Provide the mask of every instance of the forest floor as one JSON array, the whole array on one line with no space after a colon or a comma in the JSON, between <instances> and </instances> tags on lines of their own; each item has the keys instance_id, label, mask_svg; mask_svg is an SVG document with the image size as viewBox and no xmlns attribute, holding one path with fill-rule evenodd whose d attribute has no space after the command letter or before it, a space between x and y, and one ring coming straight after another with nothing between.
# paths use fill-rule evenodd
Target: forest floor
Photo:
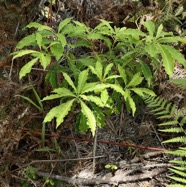
<instances>
[{"instance_id":1,"label":"forest floor","mask_svg":"<svg viewBox=\"0 0 186 187\"><path fill-rule=\"evenodd\" d=\"M9 187L31 186L35 187L54 186L58 187L63 186L94 186L111 187L115 186L122 187L163 187L170 183L170 181L167 176L172 174L168 168L170 165L169 161L172 157L164 153L164 151L176 148L172 145L163 145L162 141L168 139L167 135L158 131L158 125L159 121L151 114L148 108L143 105L139 107L134 117L127 113L123 105L122 112L118 115L114 115L106 119L106 125L101 129L97 129L96 139L92 137L90 132L86 133L79 133L75 131L75 124L73 115L69 115L63 124L56 130L54 121L44 127L42 122L45 115L27 101L20 97L20 95L29 96L33 101L35 98L30 86L34 86L41 98L50 92L51 88L44 84L44 78L45 72L34 72L25 80L19 80L18 75L22 63L12 65L10 60L5 64L0 67L0 187ZM186 103L180 103L179 94L185 97L186 93L180 92L180 89L172 85L160 81L156 93L169 99L169 101L174 101L183 107ZM124 10L127 7L119 7L114 6L111 8L106 7L109 12L116 12ZM72 12L77 8L72 3L68 5L72 10L65 9L65 14L70 17ZM113 18L117 26L119 23L120 14L118 13ZM80 10L76 14L77 18L82 18L84 11ZM103 18L108 15L106 10L96 18ZM179 73L186 77L185 71L178 70ZM130 12L132 7L128 6L126 13ZM46 105L45 109L47 112L50 106ZM82 21L87 23L87 19ZM178 65L175 70L179 69Z\"/></svg>"}]
</instances>

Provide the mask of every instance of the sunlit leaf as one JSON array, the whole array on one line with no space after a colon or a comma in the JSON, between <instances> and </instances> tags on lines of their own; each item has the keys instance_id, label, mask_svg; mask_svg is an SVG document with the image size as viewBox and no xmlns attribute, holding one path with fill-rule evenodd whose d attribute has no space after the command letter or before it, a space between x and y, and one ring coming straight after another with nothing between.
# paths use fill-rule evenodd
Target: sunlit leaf
<instances>
[{"instance_id":1,"label":"sunlit leaf","mask_svg":"<svg viewBox=\"0 0 186 187\"><path fill-rule=\"evenodd\" d=\"M58 108L59 110L57 114L56 115L56 123L57 121L56 127L58 127L64 120L64 119L71 109L72 106L74 101L76 100L74 99L72 100L71 100L67 102L60 105L62 107Z\"/></svg>"},{"instance_id":2,"label":"sunlit leaf","mask_svg":"<svg viewBox=\"0 0 186 187\"><path fill-rule=\"evenodd\" d=\"M85 85L86 82L88 77L88 69L83 71L79 74L78 81L77 91L79 95L80 94Z\"/></svg>"},{"instance_id":3,"label":"sunlit leaf","mask_svg":"<svg viewBox=\"0 0 186 187\"><path fill-rule=\"evenodd\" d=\"M65 79L68 83L74 90L77 94L77 90L72 80L68 74L64 73L63 74L63 75Z\"/></svg>"},{"instance_id":4,"label":"sunlit leaf","mask_svg":"<svg viewBox=\"0 0 186 187\"><path fill-rule=\"evenodd\" d=\"M82 113L86 116L87 120L87 123L89 127L91 130L93 136L95 135L96 125L96 121L95 117L93 113L87 105L82 101L80 101L81 106L82 110L81 108Z\"/></svg>"},{"instance_id":5,"label":"sunlit leaf","mask_svg":"<svg viewBox=\"0 0 186 187\"><path fill-rule=\"evenodd\" d=\"M27 74L30 73L32 67L38 60L38 58L35 58L33 59L26 64L22 67L19 73L19 79L20 79Z\"/></svg>"}]
</instances>

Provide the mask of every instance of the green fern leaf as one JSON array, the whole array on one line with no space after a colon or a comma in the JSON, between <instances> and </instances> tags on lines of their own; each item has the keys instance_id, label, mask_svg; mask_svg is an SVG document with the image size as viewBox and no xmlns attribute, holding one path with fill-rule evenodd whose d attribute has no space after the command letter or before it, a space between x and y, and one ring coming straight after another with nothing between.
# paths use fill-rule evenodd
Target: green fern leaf
<instances>
[{"instance_id":1,"label":"green fern leaf","mask_svg":"<svg viewBox=\"0 0 186 187\"><path fill-rule=\"evenodd\" d=\"M180 128L178 127L174 127L176 128L172 128L160 130L159 131L164 132L175 133L179 133L184 131Z\"/></svg>"},{"instance_id":2,"label":"green fern leaf","mask_svg":"<svg viewBox=\"0 0 186 187\"><path fill-rule=\"evenodd\" d=\"M185 185L179 184L169 184L171 185L167 185L167 187L185 187Z\"/></svg>"},{"instance_id":3,"label":"green fern leaf","mask_svg":"<svg viewBox=\"0 0 186 187\"><path fill-rule=\"evenodd\" d=\"M179 137L173 138L162 142L165 143L179 143L184 142L182 143L186 142L186 135L185 137L183 136L181 137ZM186 150L184 154L185 154L186 157Z\"/></svg>"},{"instance_id":4,"label":"green fern leaf","mask_svg":"<svg viewBox=\"0 0 186 187\"><path fill-rule=\"evenodd\" d=\"M80 101L81 106L82 110L81 108L82 113L86 116L87 120L87 123L89 127L91 130L93 136L95 135L96 125L96 121L95 117L93 113L87 105L82 101Z\"/></svg>"},{"instance_id":5,"label":"green fern leaf","mask_svg":"<svg viewBox=\"0 0 186 187\"><path fill-rule=\"evenodd\" d=\"M170 121L158 124L159 126L163 126L176 125L178 123L177 120L172 120L174 121ZM166 120L166 117L165 118ZM172 118L172 117L171 116L171 118ZM161 119L162 119L162 118L161 117Z\"/></svg>"},{"instance_id":6,"label":"green fern leaf","mask_svg":"<svg viewBox=\"0 0 186 187\"><path fill-rule=\"evenodd\" d=\"M169 115L164 115L157 118L158 119L171 119L175 116Z\"/></svg>"},{"instance_id":7,"label":"green fern leaf","mask_svg":"<svg viewBox=\"0 0 186 187\"><path fill-rule=\"evenodd\" d=\"M173 163L186 166L186 161L184 160L171 160L168 162Z\"/></svg>"},{"instance_id":8,"label":"green fern leaf","mask_svg":"<svg viewBox=\"0 0 186 187\"><path fill-rule=\"evenodd\" d=\"M181 183L186 183L186 179L181 178L179 177L169 176L169 178L170 178Z\"/></svg>"},{"instance_id":9,"label":"green fern leaf","mask_svg":"<svg viewBox=\"0 0 186 187\"><path fill-rule=\"evenodd\" d=\"M180 175L182 177L186 177L186 172L183 172L177 169L169 168L169 170L177 174L178 175ZM181 182L181 181L182 180L178 181ZM181 168L184 169L186 168Z\"/></svg>"}]
</instances>

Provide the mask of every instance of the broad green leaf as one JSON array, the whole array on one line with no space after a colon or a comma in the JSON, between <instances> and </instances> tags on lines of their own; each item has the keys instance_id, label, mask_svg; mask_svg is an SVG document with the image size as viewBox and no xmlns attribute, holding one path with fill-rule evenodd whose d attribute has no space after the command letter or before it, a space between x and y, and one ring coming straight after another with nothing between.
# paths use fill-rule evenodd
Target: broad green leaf
<instances>
[{"instance_id":1,"label":"broad green leaf","mask_svg":"<svg viewBox=\"0 0 186 187\"><path fill-rule=\"evenodd\" d=\"M77 90L72 80L68 74L64 73L63 74L63 75L65 79L68 83L74 90L77 94Z\"/></svg>"},{"instance_id":2,"label":"broad green leaf","mask_svg":"<svg viewBox=\"0 0 186 187\"><path fill-rule=\"evenodd\" d=\"M144 77L141 77L140 73L136 73L133 77L131 81L128 83L126 87L128 88L132 86L136 86L140 84L142 82L143 78Z\"/></svg>"},{"instance_id":3,"label":"broad green leaf","mask_svg":"<svg viewBox=\"0 0 186 187\"><path fill-rule=\"evenodd\" d=\"M104 79L106 77L111 70L112 66L113 68L113 63L111 63L107 65L104 71Z\"/></svg>"},{"instance_id":4,"label":"broad green leaf","mask_svg":"<svg viewBox=\"0 0 186 187\"><path fill-rule=\"evenodd\" d=\"M124 68L119 65L118 66L118 70L125 84L126 86L127 84L127 76L125 71Z\"/></svg>"},{"instance_id":5,"label":"broad green leaf","mask_svg":"<svg viewBox=\"0 0 186 187\"><path fill-rule=\"evenodd\" d=\"M23 50L13 53L12 54L14 55L12 60L14 60L16 58L21 57L28 54L40 54L40 52L33 50Z\"/></svg>"},{"instance_id":6,"label":"broad green leaf","mask_svg":"<svg viewBox=\"0 0 186 187\"><path fill-rule=\"evenodd\" d=\"M84 115L85 115L87 119L87 123L89 127L91 130L93 136L95 135L96 125L96 121L95 117L93 113L87 105L82 101L80 101L81 106L81 110Z\"/></svg>"},{"instance_id":7,"label":"broad green leaf","mask_svg":"<svg viewBox=\"0 0 186 187\"><path fill-rule=\"evenodd\" d=\"M144 49L151 57L155 57L156 54L159 53L158 48L157 50L157 45L154 43L148 43L144 48Z\"/></svg>"},{"instance_id":8,"label":"broad green leaf","mask_svg":"<svg viewBox=\"0 0 186 187\"><path fill-rule=\"evenodd\" d=\"M102 65L100 61L97 61L96 64L95 69L100 80L102 79L103 66Z\"/></svg>"},{"instance_id":9,"label":"broad green leaf","mask_svg":"<svg viewBox=\"0 0 186 187\"><path fill-rule=\"evenodd\" d=\"M34 34L30 34L32 35L29 35L25 37L20 41L18 43L16 46L17 49L20 49L26 46L28 46L35 42L36 40L36 35Z\"/></svg>"},{"instance_id":10,"label":"broad green leaf","mask_svg":"<svg viewBox=\"0 0 186 187\"><path fill-rule=\"evenodd\" d=\"M177 61L183 65L184 65L185 69L186 67L186 61L183 55L177 50L173 47L169 45L160 45L164 47L163 48L167 50L168 52L169 50L169 52L172 56L173 58L177 60Z\"/></svg>"},{"instance_id":11,"label":"broad green leaf","mask_svg":"<svg viewBox=\"0 0 186 187\"><path fill-rule=\"evenodd\" d=\"M162 33L163 27L163 25L161 23L157 30L156 37L157 38L159 38L161 33Z\"/></svg>"},{"instance_id":12,"label":"broad green leaf","mask_svg":"<svg viewBox=\"0 0 186 187\"><path fill-rule=\"evenodd\" d=\"M123 88L119 85L113 84L106 84L111 88L115 90L115 91L119 93L123 96L125 97L125 92Z\"/></svg>"},{"instance_id":13,"label":"broad green leaf","mask_svg":"<svg viewBox=\"0 0 186 187\"><path fill-rule=\"evenodd\" d=\"M68 101L65 103L60 105L61 107L59 109L58 113L56 115L56 120L57 124L56 125L56 129L64 120L64 119L71 109L72 106L75 99Z\"/></svg>"},{"instance_id":14,"label":"broad green leaf","mask_svg":"<svg viewBox=\"0 0 186 187\"><path fill-rule=\"evenodd\" d=\"M104 105L100 97L91 95L80 95L80 97L87 101L90 101L94 103L100 107L104 107Z\"/></svg>"},{"instance_id":15,"label":"broad green leaf","mask_svg":"<svg viewBox=\"0 0 186 187\"><path fill-rule=\"evenodd\" d=\"M72 48L80 47L84 47L91 48L92 47L90 42L88 41L76 41L72 44L70 44L68 45Z\"/></svg>"},{"instance_id":16,"label":"broad green leaf","mask_svg":"<svg viewBox=\"0 0 186 187\"><path fill-rule=\"evenodd\" d=\"M102 19L100 19L101 22L95 29L99 28L101 26L102 28L103 25L108 27L110 30L110 31L114 32L114 31L110 24L113 23Z\"/></svg>"},{"instance_id":17,"label":"broad green leaf","mask_svg":"<svg viewBox=\"0 0 186 187\"><path fill-rule=\"evenodd\" d=\"M54 89L54 91L53 92L58 94L62 96L62 97L67 96L75 97L75 94L73 93L68 89L63 87L64 88L58 88Z\"/></svg>"},{"instance_id":18,"label":"broad green leaf","mask_svg":"<svg viewBox=\"0 0 186 187\"><path fill-rule=\"evenodd\" d=\"M25 27L30 28L35 28L39 30L37 31L50 30L48 31L53 31L53 29L51 27L37 23L38 22L32 22L30 23Z\"/></svg>"},{"instance_id":19,"label":"broad green leaf","mask_svg":"<svg viewBox=\"0 0 186 187\"><path fill-rule=\"evenodd\" d=\"M116 75L112 75L110 76L109 76L105 79L107 80L111 79L115 79L120 77L122 76Z\"/></svg>"},{"instance_id":20,"label":"broad green leaf","mask_svg":"<svg viewBox=\"0 0 186 187\"><path fill-rule=\"evenodd\" d=\"M67 25L71 22L72 18L67 18L61 22L58 27L58 33Z\"/></svg>"},{"instance_id":21,"label":"broad green leaf","mask_svg":"<svg viewBox=\"0 0 186 187\"><path fill-rule=\"evenodd\" d=\"M87 92L91 92L94 91L94 88L98 83L97 82L95 83L86 83L81 91L82 95L83 94ZM93 90L91 90L92 88Z\"/></svg>"},{"instance_id":22,"label":"broad green leaf","mask_svg":"<svg viewBox=\"0 0 186 187\"><path fill-rule=\"evenodd\" d=\"M88 28L85 24L78 21L72 21L78 26L79 26L80 29L84 32L88 32Z\"/></svg>"},{"instance_id":23,"label":"broad green leaf","mask_svg":"<svg viewBox=\"0 0 186 187\"><path fill-rule=\"evenodd\" d=\"M61 43L55 42L57 43L52 44L51 49L52 54L56 57L57 61L63 56L64 48L64 47Z\"/></svg>"},{"instance_id":24,"label":"broad green leaf","mask_svg":"<svg viewBox=\"0 0 186 187\"><path fill-rule=\"evenodd\" d=\"M63 94L52 94L48 96L47 96L42 99L42 101L49 100L57 99L63 97ZM64 96L68 96L66 93Z\"/></svg>"},{"instance_id":25,"label":"broad green leaf","mask_svg":"<svg viewBox=\"0 0 186 187\"><path fill-rule=\"evenodd\" d=\"M50 63L50 58L49 54L45 55L42 53L40 53L39 60L40 58L40 62L43 68L46 69L46 68Z\"/></svg>"},{"instance_id":26,"label":"broad green leaf","mask_svg":"<svg viewBox=\"0 0 186 187\"><path fill-rule=\"evenodd\" d=\"M146 88L131 88L133 89L129 89L135 92L137 94L143 97L144 95L144 93L152 96L155 96L155 93L152 91Z\"/></svg>"},{"instance_id":27,"label":"broad green leaf","mask_svg":"<svg viewBox=\"0 0 186 187\"><path fill-rule=\"evenodd\" d=\"M55 116L56 118L56 116L63 107L62 105L58 105L60 106L53 107L46 115L43 122L45 122L43 123L50 122Z\"/></svg>"},{"instance_id":28,"label":"broad green leaf","mask_svg":"<svg viewBox=\"0 0 186 187\"><path fill-rule=\"evenodd\" d=\"M152 79L152 73L150 68L145 62L141 61L140 62L142 71L144 76L148 83L149 88L150 87Z\"/></svg>"},{"instance_id":29,"label":"broad green leaf","mask_svg":"<svg viewBox=\"0 0 186 187\"><path fill-rule=\"evenodd\" d=\"M132 110L132 115L134 116L136 110L136 106L134 101L130 95L129 93L129 97L128 95L127 99L129 103L129 105Z\"/></svg>"},{"instance_id":30,"label":"broad green leaf","mask_svg":"<svg viewBox=\"0 0 186 187\"><path fill-rule=\"evenodd\" d=\"M42 36L38 31L36 34L36 40L37 44L41 50L42 42Z\"/></svg>"},{"instance_id":31,"label":"broad green leaf","mask_svg":"<svg viewBox=\"0 0 186 187\"><path fill-rule=\"evenodd\" d=\"M105 104L106 104L109 98L109 95L107 90L106 89L102 91L101 94L101 100L105 106Z\"/></svg>"},{"instance_id":32,"label":"broad green leaf","mask_svg":"<svg viewBox=\"0 0 186 187\"><path fill-rule=\"evenodd\" d=\"M58 41L60 41L62 46L64 46L62 47L66 46L67 42L65 36L61 33L60 33L56 34L56 35L58 39Z\"/></svg>"},{"instance_id":33,"label":"broad green leaf","mask_svg":"<svg viewBox=\"0 0 186 187\"><path fill-rule=\"evenodd\" d=\"M186 39L184 37L180 37L176 36L174 37L165 37L157 39L157 42L162 43L170 43L179 42L186 43Z\"/></svg>"},{"instance_id":34,"label":"broad green leaf","mask_svg":"<svg viewBox=\"0 0 186 187\"><path fill-rule=\"evenodd\" d=\"M95 74L99 79L99 74L98 76L96 69L92 66L89 66L89 68L93 74Z\"/></svg>"},{"instance_id":35,"label":"broad green leaf","mask_svg":"<svg viewBox=\"0 0 186 187\"><path fill-rule=\"evenodd\" d=\"M155 26L153 22L149 20L147 21L142 23L147 29L150 35L153 36L155 31Z\"/></svg>"},{"instance_id":36,"label":"broad green leaf","mask_svg":"<svg viewBox=\"0 0 186 187\"><path fill-rule=\"evenodd\" d=\"M19 79L20 79L27 74L30 73L32 66L38 61L38 57L36 58L35 58L30 61L22 67L19 73Z\"/></svg>"},{"instance_id":37,"label":"broad green leaf","mask_svg":"<svg viewBox=\"0 0 186 187\"><path fill-rule=\"evenodd\" d=\"M165 48L164 47L163 45L159 44L159 48L163 61L163 65L167 74L170 76L172 76L174 69L174 60L170 52Z\"/></svg>"},{"instance_id":38,"label":"broad green leaf","mask_svg":"<svg viewBox=\"0 0 186 187\"><path fill-rule=\"evenodd\" d=\"M132 37L145 36L147 35L143 32L139 30L135 29L128 29L124 30L120 30L120 32L118 33L123 34L120 36L131 35Z\"/></svg>"},{"instance_id":39,"label":"broad green leaf","mask_svg":"<svg viewBox=\"0 0 186 187\"><path fill-rule=\"evenodd\" d=\"M86 83L88 76L88 69L83 71L79 74L78 81L77 91L79 95L80 94Z\"/></svg>"}]
</instances>

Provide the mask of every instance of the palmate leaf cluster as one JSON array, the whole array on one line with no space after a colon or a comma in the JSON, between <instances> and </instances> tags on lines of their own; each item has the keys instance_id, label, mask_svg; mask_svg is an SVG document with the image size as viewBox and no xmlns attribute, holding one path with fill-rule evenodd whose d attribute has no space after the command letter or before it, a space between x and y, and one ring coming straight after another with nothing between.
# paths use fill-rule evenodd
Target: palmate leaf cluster
<instances>
[{"instance_id":1,"label":"palmate leaf cluster","mask_svg":"<svg viewBox=\"0 0 186 187\"><path fill-rule=\"evenodd\" d=\"M47 83L51 84L54 90L50 96L46 96L43 100L47 100L60 99L60 104L51 109L45 117L44 122L49 122L56 117L57 127L63 122L70 111L76 115L77 126L81 131L90 128L93 134L95 133L96 125L102 126L104 123L104 116L121 110L121 102L125 104L128 111L134 115L136 110L136 97L142 97L146 94L151 96L156 95L150 89L152 85L153 74L153 70L157 68L161 64L163 65L167 74L171 77L174 67L174 62L177 61L186 67L186 62L182 54L172 46L173 42L175 46L179 42L186 43L186 39L179 37L175 37L172 33L163 31L163 24L157 28L152 21L143 22L143 25L146 30L122 28L112 27L110 23L104 20L100 20L100 24L93 29L88 27L83 23L76 21L72 21L72 18L67 18L61 22L56 30L48 26L33 22L26 27L35 29L35 32L22 39L17 45L17 51L13 53L13 60L26 55L31 57L31 60L22 67L19 73L20 79L31 72L33 66L39 63L44 69L48 68L49 71L46 76ZM58 84L57 75L61 73L64 79ZM77 51L82 51L86 52L77 54Z\"/></svg>"},{"instance_id":2,"label":"palmate leaf cluster","mask_svg":"<svg viewBox=\"0 0 186 187\"><path fill-rule=\"evenodd\" d=\"M165 122L159 124L160 130L158 130L165 133L169 133L176 134L174 138L169 139L163 142L164 143L178 143L183 145L183 146L174 151L165 152L167 153L179 157L179 159L171 160L170 162L174 164L171 168L168 168L175 174L172 176L168 176L172 179L177 182L175 184L167 185L170 187L175 187L179 186L181 187L186 186L186 162L184 159L186 156L186 146L185 148L186 142L186 116L183 116L181 108L179 111L176 106L177 105L168 102L164 99L159 97L144 97L144 100L149 108L152 108L152 112L156 115L157 119L162 120Z\"/></svg>"}]
</instances>

